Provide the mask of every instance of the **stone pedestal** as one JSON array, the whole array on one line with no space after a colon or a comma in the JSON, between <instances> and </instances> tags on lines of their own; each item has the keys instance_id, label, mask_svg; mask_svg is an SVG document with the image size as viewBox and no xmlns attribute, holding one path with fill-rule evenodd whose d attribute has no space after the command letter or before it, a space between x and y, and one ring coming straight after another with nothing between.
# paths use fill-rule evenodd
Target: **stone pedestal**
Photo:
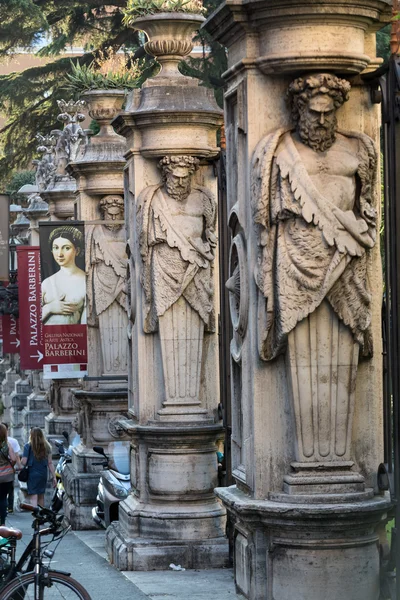
<instances>
[{"instance_id":1,"label":"stone pedestal","mask_svg":"<svg viewBox=\"0 0 400 600\"><path fill-rule=\"evenodd\" d=\"M5 373L5 376L3 380L1 385L2 393L2 400L4 408L3 419L5 422L10 423L10 419L11 401L10 396L15 390L15 384L18 379L20 379L20 375L16 372L14 368L8 368Z\"/></svg>"},{"instance_id":2,"label":"stone pedestal","mask_svg":"<svg viewBox=\"0 0 400 600\"><path fill-rule=\"evenodd\" d=\"M93 466L93 460L99 462L101 458L92 451L93 445L101 445L108 454L109 443L123 439L126 435L116 422L127 415L127 380L128 362L126 272L126 239L124 227L123 176L125 140L115 132L110 123L121 108L125 97L124 90L93 90L83 95L89 106L89 114L100 123L100 131L81 147L79 152L69 164L67 169L77 181L76 201L78 217L85 221L88 331L88 374L90 379L84 382L83 390L73 390L77 416L75 425L83 443L74 451L72 462L65 471L65 512L74 530L96 528L91 513L96 501L100 468Z\"/></svg>"},{"instance_id":3,"label":"stone pedestal","mask_svg":"<svg viewBox=\"0 0 400 600\"><path fill-rule=\"evenodd\" d=\"M23 443L23 437L22 433L23 427L23 412L26 407L28 397L32 391L31 383L26 379L18 379L15 383L15 390L11 393L10 398L11 407L10 410L10 435L15 438L21 443Z\"/></svg>"},{"instance_id":4,"label":"stone pedestal","mask_svg":"<svg viewBox=\"0 0 400 600\"><path fill-rule=\"evenodd\" d=\"M146 426L125 425L131 437L131 480L133 492L120 506L118 523L114 523L107 529L106 544L110 558L118 569L141 571L167 569L171 562L190 569L228 567L227 543L225 536L225 511L215 498L214 491L217 481L216 439L222 439L223 433L219 425L206 425L194 424L189 428L176 422L165 427L158 423Z\"/></svg>"},{"instance_id":5,"label":"stone pedestal","mask_svg":"<svg viewBox=\"0 0 400 600\"><path fill-rule=\"evenodd\" d=\"M346 598L353 600L378 599L380 595L379 582L379 538L376 530L384 530L390 498L377 496L362 502L345 502L336 505L322 504L308 505L252 499L234 486L230 488L219 488L217 492L228 509L232 527L235 558L235 579L238 591L248 598L263 598L285 600L304 600L325 598L331 600Z\"/></svg>"},{"instance_id":6,"label":"stone pedestal","mask_svg":"<svg viewBox=\"0 0 400 600\"><path fill-rule=\"evenodd\" d=\"M73 399L71 388L76 389L80 387L80 380L72 379L53 380L50 389L50 400L51 412L45 418L45 431L48 441L52 442L56 439L62 439L62 432L67 431L70 435L74 430L74 424L76 417L76 410Z\"/></svg>"},{"instance_id":7,"label":"stone pedestal","mask_svg":"<svg viewBox=\"0 0 400 600\"><path fill-rule=\"evenodd\" d=\"M92 518L92 509L95 505L101 468L93 466L93 462L101 462L101 458L92 449L93 445L102 446L109 455L109 444L116 441L122 441L127 439L126 434L119 424L120 419L126 418L127 404L127 392L120 389L104 389L100 388L91 391L83 390L73 390L74 402L77 412L75 426L78 433L81 437L82 443L73 450L72 464L66 466L64 473L64 484L66 493L65 514L74 529L95 529L96 526Z\"/></svg>"},{"instance_id":8,"label":"stone pedestal","mask_svg":"<svg viewBox=\"0 0 400 600\"><path fill-rule=\"evenodd\" d=\"M380 203L379 186L379 110L358 74L380 64L375 54L374 33L389 16L386 2L366 0L361 8L357 3L239 1L223 3L205 25L214 38L228 47L225 101L226 114L228 215L231 234L229 293L233 336L231 345L232 399L232 463L235 486L217 492L227 509L234 546L235 577L238 589L250 600L312 600L344 598L379 599L379 558L378 531L383 527L391 499L378 494L376 473L383 458L381 328L382 282L378 239Z\"/></svg>"},{"instance_id":9,"label":"stone pedestal","mask_svg":"<svg viewBox=\"0 0 400 600\"><path fill-rule=\"evenodd\" d=\"M6 371L10 368L9 361L8 361L4 358L0 360L0 383L2 383L6 375ZM1 351L0 353L1 355Z\"/></svg>"},{"instance_id":10,"label":"stone pedestal","mask_svg":"<svg viewBox=\"0 0 400 600\"><path fill-rule=\"evenodd\" d=\"M33 427L39 427L45 430L45 419L51 411L51 408L49 402L49 389L44 389L42 374L38 371L32 371L31 375L32 383L32 392L27 398L27 402L26 406L22 411L22 430L21 434L23 442L28 442L30 430Z\"/></svg>"},{"instance_id":11,"label":"stone pedestal","mask_svg":"<svg viewBox=\"0 0 400 600\"><path fill-rule=\"evenodd\" d=\"M113 523L107 531L106 544L110 559L119 569L138 570L167 569L172 562L191 568L223 567L228 561L228 547L225 535L225 511L212 492L217 480L217 442L223 434L218 415L218 344L215 330L217 295L216 183L211 160L217 156L216 131L221 122L221 114L208 90L198 85L198 81L182 76L177 67L180 58L192 51L192 34L203 20L202 16L170 13L140 18L135 25L148 34L145 50L156 57L162 67L160 73L146 82L141 90L133 92L123 113L114 122L128 142L125 199L128 246L129 348L129 421L121 423L131 437L131 466L132 494L119 506L119 523ZM174 55L168 54L168 48L174 48Z\"/></svg>"}]
</instances>

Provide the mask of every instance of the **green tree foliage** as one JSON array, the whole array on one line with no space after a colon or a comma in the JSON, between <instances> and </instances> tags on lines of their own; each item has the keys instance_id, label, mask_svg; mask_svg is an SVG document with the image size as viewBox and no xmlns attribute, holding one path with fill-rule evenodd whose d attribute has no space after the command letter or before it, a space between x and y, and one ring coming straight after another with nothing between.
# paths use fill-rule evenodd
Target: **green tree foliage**
<instances>
[{"instance_id":1,"label":"green tree foliage","mask_svg":"<svg viewBox=\"0 0 400 600\"><path fill-rule=\"evenodd\" d=\"M183 63L181 69L184 74L201 79L206 86L214 89L217 101L222 108L223 104L223 91L224 81L221 76L223 72L227 70L227 58L225 48L213 40L210 34L202 29L197 36L196 41L203 49L202 55L198 58L189 57L185 63ZM209 15L221 4L222 0L204 0L203 4L207 10L206 16Z\"/></svg>"},{"instance_id":2,"label":"green tree foliage","mask_svg":"<svg viewBox=\"0 0 400 600\"><path fill-rule=\"evenodd\" d=\"M376 33L376 42L377 56L383 58L384 60L388 60L390 53L390 40L391 24L389 24L385 27Z\"/></svg>"},{"instance_id":3,"label":"green tree foliage","mask_svg":"<svg viewBox=\"0 0 400 600\"><path fill-rule=\"evenodd\" d=\"M7 123L0 132L1 145L0 166L0 180L6 180L14 170L28 167L36 151L35 133L40 132L44 134L57 126L56 118L58 113L57 100L69 96L61 85L71 68L71 60L76 64L87 65L114 52L123 47L126 53L128 66L134 57L144 57L139 34L123 24L123 13L127 0L0 0L0 21L1 25L0 48L0 58L16 52L21 48L36 49L38 56L49 57L50 63L27 69L23 72L0 76L0 113L7 114ZM222 87L221 76L226 64L224 50L208 38L206 33L199 36L204 46L204 55L199 59L190 60L186 70L188 74L201 78L207 86ZM72 47L83 47L83 54L70 57L58 56ZM223 0L204 0L208 15ZM147 71L149 76L153 70L151 57L145 57L149 64ZM206 50L208 46L212 49L209 56Z\"/></svg>"},{"instance_id":4,"label":"green tree foliage","mask_svg":"<svg viewBox=\"0 0 400 600\"><path fill-rule=\"evenodd\" d=\"M11 202L21 204L26 200L25 196L18 194L19 189L23 186L27 184L33 184L35 181L35 171L31 170L23 170L15 173L11 178L5 190L5 193L10 196Z\"/></svg>"}]
</instances>

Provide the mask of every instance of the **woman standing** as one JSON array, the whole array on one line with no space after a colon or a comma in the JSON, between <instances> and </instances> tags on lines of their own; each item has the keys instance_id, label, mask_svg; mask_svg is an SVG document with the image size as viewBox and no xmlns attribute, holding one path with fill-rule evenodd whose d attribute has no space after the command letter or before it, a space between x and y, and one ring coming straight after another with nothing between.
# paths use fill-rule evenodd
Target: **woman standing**
<instances>
[{"instance_id":1,"label":"woman standing","mask_svg":"<svg viewBox=\"0 0 400 600\"><path fill-rule=\"evenodd\" d=\"M31 429L29 443L25 444L24 449L23 456L21 460L22 466L28 464L29 469L28 474L27 489L30 502L33 506L44 506L44 497L48 476L48 468L53 476L53 486L56 487L56 479L54 466L52 462L51 451L51 447L45 438L41 429L37 427Z\"/></svg>"},{"instance_id":2,"label":"woman standing","mask_svg":"<svg viewBox=\"0 0 400 600\"><path fill-rule=\"evenodd\" d=\"M7 438L7 428L2 424L0 424L0 525L4 525L5 523L7 512L7 499L13 488L14 474L14 470L13 466L16 461L16 456Z\"/></svg>"}]
</instances>

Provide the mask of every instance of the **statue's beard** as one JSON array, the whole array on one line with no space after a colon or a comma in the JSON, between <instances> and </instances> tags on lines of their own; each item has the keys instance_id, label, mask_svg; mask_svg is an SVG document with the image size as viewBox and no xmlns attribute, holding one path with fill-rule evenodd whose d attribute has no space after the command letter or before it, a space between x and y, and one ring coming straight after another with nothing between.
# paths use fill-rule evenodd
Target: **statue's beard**
<instances>
[{"instance_id":1,"label":"statue's beard","mask_svg":"<svg viewBox=\"0 0 400 600\"><path fill-rule=\"evenodd\" d=\"M110 230L117 230L121 228L122 224L118 223L114 223L114 221L119 220L123 220L123 217L124 218L122 214L114 215L108 215L106 214L102 217L105 221L105 227Z\"/></svg>"},{"instance_id":2,"label":"statue's beard","mask_svg":"<svg viewBox=\"0 0 400 600\"><path fill-rule=\"evenodd\" d=\"M121 229L122 225L120 224L113 224L112 225L113 221L108 221L107 219L105 226L108 230L115 231Z\"/></svg>"},{"instance_id":3,"label":"statue's beard","mask_svg":"<svg viewBox=\"0 0 400 600\"><path fill-rule=\"evenodd\" d=\"M168 194L171 198L180 202L184 201L190 194L190 186L183 188L182 186L178 186L175 182L171 182L167 179L165 183L165 187Z\"/></svg>"},{"instance_id":4,"label":"statue's beard","mask_svg":"<svg viewBox=\"0 0 400 600\"><path fill-rule=\"evenodd\" d=\"M298 126L298 131L301 141L315 151L319 152L323 152L327 150L332 146L336 139L337 122L336 117L332 122L322 125L317 122L312 123L304 118L304 120L300 119Z\"/></svg>"}]
</instances>

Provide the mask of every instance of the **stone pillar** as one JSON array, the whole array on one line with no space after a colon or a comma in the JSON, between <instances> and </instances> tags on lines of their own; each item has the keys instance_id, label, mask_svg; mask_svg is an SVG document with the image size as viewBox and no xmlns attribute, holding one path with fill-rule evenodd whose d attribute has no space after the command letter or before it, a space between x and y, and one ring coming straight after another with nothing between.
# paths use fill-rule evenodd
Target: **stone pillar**
<instances>
[{"instance_id":1,"label":"stone pillar","mask_svg":"<svg viewBox=\"0 0 400 600\"><path fill-rule=\"evenodd\" d=\"M22 409L22 428L21 437L24 442L28 441L31 427L38 427L45 429L46 418L51 410L49 399L50 394L48 385L43 381L42 372L36 370L31 372L30 378L31 380L32 391L27 398L26 407Z\"/></svg>"},{"instance_id":2,"label":"stone pillar","mask_svg":"<svg viewBox=\"0 0 400 600\"><path fill-rule=\"evenodd\" d=\"M50 135L44 136L38 135L39 146L38 151L42 153L42 160L33 161L36 166L36 184L41 199L48 203L50 220L55 221L63 221L73 219L75 215L75 196L76 184L74 178L66 172L66 167L69 161L74 159L83 140L86 140L86 134L80 124L86 118L82 111L83 105L81 101L76 102L60 100L58 104L61 112L57 119L65 125L62 130L52 130ZM50 388L50 402L52 411L45 419L45 432L50 441L62 437L62 431L72 432L76 411L71 393L71 388L78 388L80 384L78 379L61 379L52 381ZM34 226L39 198L32 198L31 213ZM34 230L35 236L38 232Z\"/></svg>"},{"instance_id":3,"label":"stone pillar","mask_svg":"<svg viewBox=\"0 0 400 600\"><path fill-rule=\"evenodd\" d=\"M83 442L73 450L72 464L67 466L64 475L64 481L66 493L65 512L74 529L96 528L91 513L96 500L100 469L92 464L99 461L99 455L93 452L93 445L103 445L107 454L112 452L113 443L127 439L126 433L116 425L117 420L127 416L128 404L127 380L128 362L126 271L127 261L124 219L123 178L125 139L116 133L110 123L121 109L125 96L124 90L93 90L83 95L88 105L89 113L100 125L100 132L83 145L74 160L69 163L68 170L75 177L77 184L76 200L78 217L85 221L86 251L88 333L88 378L81 390L73 390L75 408L77 412L76 428Z\"/></svg>"},{"instance_id":4,"label":"stone pillar","mask_svg":"<svg viewBox=\"0 0 400 600\"><path fill-rule=\"evenodd\" d=\"M19 378L15 383L15 389L10 395L10 416L9 427L11 436L16 438L21 444L23 441L22 431L23 427L23 411L26 406L28 397L32 391L31 385L28 379Z\"/></svg>"},{"instance_id":5,"label":"stone pillar","mask_svg":"<svg viewBox=\"0 0 400 600\"><path fill-rule=\"evenodd\" d=\"M187 568L219 567L228 563L228 549L225 537L225 511L212 493L217 481L216 441L224 435L218 415L218 345L215 322L218 303L217 280L218 261L216 247L216 183L211 160L218 155L216 132L221 123L221 114L210 91L198 85L198 81L181 75L177 66L182 57L191 52L193 33L203 20L201 16L176 13L140 18L135 25L148 34L149 40L144 47L163 65L160 73L146 82L140 91L134 91L125 109L115 123L128 142L125 196L129 262L128 275L130 360L129 367L129 420L122 424L131 437L131 470L132 494L120 504L118 523L113 523L107 531L106 544L110 559L119 569L136 570L167 569L171 561Z\"/></svg>"},{"instance_id":6,"label":"stone pillar","mask_svg":"<svg viewBox=\"0 0 400 600\"><path fill-rule=\"evenodd\" d=\"M1 384L2 394L2 400L4 408L3 417L2 417L5 422L10 423L11 417L11 395L15 390L15 385L16 381L20 379L20 375L15 370L12 366L6 370L5 376Z\"/></svg>"},{"instance_id":7,"label":"stone pillar","mask_svg":"<svg viewBox=\"0 0 400 600\"><path fill-rule=\"evenodd\" d=\"M29 438L29 432L32 427L38 427L45 428L45 418L49 413L51 409L49 403L49 391L50 383L43 381L42 371L28 371L27 375L32 390L27 399L26 407L22 408L21 415L22 426L20 434L23 442L27 442ZM46 220L48 217L49 206L40 196L37 185L27 184L18 189L18 193L27 197L27 206L22 209L25 217L29 223L29 229L27 237L30 246L39 246L39 229L38 225L39 221Z\"/></svg>"},{"instance_id":8,"label":"stone pillar","mask_svg":"<svg viewBox=\"0 0 400 600\"><path fill-rule=\"evenodd\" d=\"M370 91L358 75L376 63L373 34L389 16L386 3L376 0L340 3L226 1L205 25L214 38L228 47L229 67L226 73L225 111L226 115L228 210L232 235L228 288L233 331L231 347L233 416L232 454L234 486L216 491L229 512L235 553L235 577L238 590L249 600L312 600L346 598L354 600L379 600L379 530L384 524L390 500L377 489L377 468L383 458L381 324L382 281L378 238L380 202L379 173L379 108L371 103Z\"/></svg>"}]
</instances>

